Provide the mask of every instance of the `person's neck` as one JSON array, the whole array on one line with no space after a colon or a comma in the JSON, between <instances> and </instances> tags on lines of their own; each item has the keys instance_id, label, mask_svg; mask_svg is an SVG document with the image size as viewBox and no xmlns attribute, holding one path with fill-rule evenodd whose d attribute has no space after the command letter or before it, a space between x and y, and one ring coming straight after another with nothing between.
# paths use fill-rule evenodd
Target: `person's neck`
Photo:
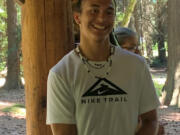
<instances>
[{"instance_id":1,"label":"person's neck","mask_svg":"<svg viewBox=\"0 0 180 135\"><path fill-rule=\"evenodd\" d=\"M107 60L110 54L110 43L109 39L105 40L101 42L99 42L91 40L92 41L88 40L83 40L83 38L80 42L80 50L83 56L87 58L88 60L95 61L103 61Z\"/></svg>"}]
</instances>

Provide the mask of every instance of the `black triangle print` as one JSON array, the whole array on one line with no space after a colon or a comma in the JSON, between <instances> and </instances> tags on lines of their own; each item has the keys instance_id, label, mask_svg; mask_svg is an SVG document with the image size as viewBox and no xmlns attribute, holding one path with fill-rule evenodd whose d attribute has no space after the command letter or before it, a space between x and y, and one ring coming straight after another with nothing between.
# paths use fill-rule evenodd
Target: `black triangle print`
<instances>
[{"instance_id":1,"label":"black triangle print","mask_svg":"<svg viewBox=\"0 0 180 135\"><path fill-rule=\"evenodd\" d=\"M84 94L83 95L82 97L93 96L102 96L113 95L117 95L128 94L125 91L118 87L114 84L105 78L100 78L95 84L90 87L88 91Z\"/></svg>"}]
</instances>

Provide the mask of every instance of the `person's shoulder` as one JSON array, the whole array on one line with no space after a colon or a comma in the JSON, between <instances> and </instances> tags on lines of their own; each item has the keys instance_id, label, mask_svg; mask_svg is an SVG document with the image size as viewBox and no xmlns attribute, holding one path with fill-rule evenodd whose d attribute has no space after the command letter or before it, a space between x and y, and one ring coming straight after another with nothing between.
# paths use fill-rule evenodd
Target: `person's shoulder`
<instances>
[{"instance_id":1,"label":"person's shoulder","mask_svg":"<svg viewBox=\"0 0 180 135\"><path fill-rule=\"evenodd\" d=\"M76 60L77 62L77 57L74 51L74 50L71 51L67 54L55 65L49 70L56 73L58 73L62 72L63 73L64 72L74 65L75 65L76 62L77 64Z\"/></svg>"},{"instance_id":2,"label":"person's shoulder","mask_svg":"<svg viewBox=\"0 0 180 135\"><path fill-rule=\"evenodd\" d=\"M120 46L116 46L116 54L119 56L123 56L127 58L132 59L132 58L135 59L139 60L143 62L145 61L145 58L139 55L129 51L121 48Z\"/></svg>"}]
</instances>

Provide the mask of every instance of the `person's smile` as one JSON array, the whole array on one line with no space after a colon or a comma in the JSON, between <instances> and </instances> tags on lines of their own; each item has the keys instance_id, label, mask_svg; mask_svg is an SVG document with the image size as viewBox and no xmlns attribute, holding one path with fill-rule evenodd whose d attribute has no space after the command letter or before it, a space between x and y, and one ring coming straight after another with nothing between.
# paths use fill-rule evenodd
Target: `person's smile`
<instances>
[{"instance_id":1,"label":"person's smile","mask_svg":"<svg viewBox=\"0 0 180 135\"><path fill-rule=\"evenodd\" d=\"M92 27L97 30L103 31L107 29L107 26L100 25L94 24L93 23Z\"/></svg>"}]
</instances>

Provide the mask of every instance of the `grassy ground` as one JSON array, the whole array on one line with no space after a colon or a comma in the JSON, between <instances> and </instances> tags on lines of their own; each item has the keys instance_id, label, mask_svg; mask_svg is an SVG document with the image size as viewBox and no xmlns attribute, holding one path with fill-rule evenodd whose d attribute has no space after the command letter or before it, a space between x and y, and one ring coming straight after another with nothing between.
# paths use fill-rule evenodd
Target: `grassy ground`
<instances>
[{"instance_id":1,"label":"grassy ground","mask_svg":"<svg viewBox=\"0 0 180 135\"><path fill-rule=\"evenodd\" d=\"M158 81L154 81L154 83L158 97L159 97L161 96L161 92L164 85L164 84L159 83Z\"/></svg>"},{"instance_id":2,"label":"grassy ground","mask_svg":"<svg viewBox=\"0 0 180 135\"><path fill-rule=\"evenodd\" d=\"M6 107L0 110L5 113L10 113L15 115L24 116L24 118L26 114L26 110L24 105L22 104L14 104L14 105L7 107Z\"/></svg>"},{"instance_id":3,"label":"grassy ground","mask_svg":"<svg viewBox=\"0 0 180 135\"><path fill-rule=\"evenodd\" d=\"M166 69L155 69L151 68L151 72L153 81L156 89L157 94L160 98L161 95L161 92L166 80L167 74L166 73Z\"/></svg>"}]
</instances>

